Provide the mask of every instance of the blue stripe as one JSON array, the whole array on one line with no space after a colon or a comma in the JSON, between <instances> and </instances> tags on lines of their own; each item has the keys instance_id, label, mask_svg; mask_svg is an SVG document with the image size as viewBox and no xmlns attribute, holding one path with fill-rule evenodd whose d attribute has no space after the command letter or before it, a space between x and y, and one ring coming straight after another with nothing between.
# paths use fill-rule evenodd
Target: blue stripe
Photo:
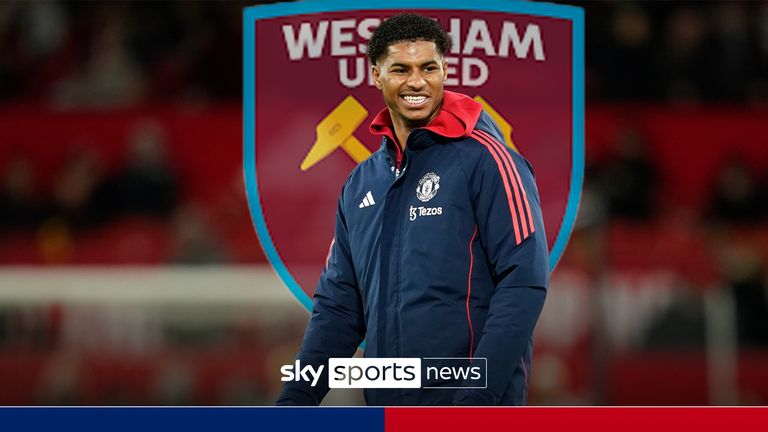
<instances>
[{"instance_id":1,"label":"blue stripe","mask_svg":"<svg viewBox=\"0 0 768 432\"><path fill-rule=\"evenodd\" d=\"M584 134L585 112L584 85L584 11L580 8L571 8L571 15L573 30L572 34L573 70L573 80L572 85L573 97L572 120L573 124L571 177L570 188L563 221L550 254L550 271L553 271L563 253L573 230L578 211L579 203L583 184L585 140Z\"/></svg>"},{"instance_id":2,"label":"blue stripe","mask_svg":"<svg viewBox=\"0 0 768 432\"><path fill-rule=\"evenodd\" d=\"M77 430L83 432L112 432L161 431L208 432L220 430L233 431L248 431L275 430L284 432L291 431L314 431L357 432L361 430L384 431L384 408L334 408L330 407L314 408L260 407L224 408L205 407L175 408L114 408L76 407L68 408L36 408L0 408L0 424L3 430L32 432L41 431Z\"/></svg>"}]
</instances>

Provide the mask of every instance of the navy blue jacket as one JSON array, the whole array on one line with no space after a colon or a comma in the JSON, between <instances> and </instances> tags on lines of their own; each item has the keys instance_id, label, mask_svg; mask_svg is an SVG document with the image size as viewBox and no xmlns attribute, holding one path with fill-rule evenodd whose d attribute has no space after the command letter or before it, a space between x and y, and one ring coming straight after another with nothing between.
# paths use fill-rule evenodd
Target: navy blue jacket
<instances>
[{"instance_id":1,"label":"navy blue jacket","mask_svg":"<svg viewBox=\"0 0 768 432\"><path fill-rule=\"evenodd\" d=\"M500 130L479 103L463 95L446 91L440 113L428 126L411 131L404 155L399 154L387 109L381 111L371 125L371 132L383 135L381 148L352 171L342 190L338 206L334 241L315 293L313 312L297 358L304 364L324 365L330 357L351 357L365 337L365 357L487 357L488 381L487 389L365 389L365 398L368 405L522 405L526 403L532 348L532 333L544 302L549 277L548 252L538 193L530 164L520 155L504 146ZM304 382L287 382L277 405L318 405L328 390L327 365L322 378L314 389Z\"/></svg>"}]
</instances>

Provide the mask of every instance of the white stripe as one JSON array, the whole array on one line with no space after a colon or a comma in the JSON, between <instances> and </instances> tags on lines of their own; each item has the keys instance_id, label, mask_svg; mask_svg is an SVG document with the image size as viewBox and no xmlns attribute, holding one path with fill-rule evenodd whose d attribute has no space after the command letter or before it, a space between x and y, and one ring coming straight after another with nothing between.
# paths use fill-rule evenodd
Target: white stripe
<instances>
[{"instance_id":1,"label":"white stripe","mask_svg":"<svg viewBox=\"0 0 768 432\"><path fill-rule=\"evenodd\" d=\"M370 205L374 205L375 203L374 199L373 199L371 191L368 191L367 195L366 196L369 200L370 201Z\"/></svg>"}]
</instances>

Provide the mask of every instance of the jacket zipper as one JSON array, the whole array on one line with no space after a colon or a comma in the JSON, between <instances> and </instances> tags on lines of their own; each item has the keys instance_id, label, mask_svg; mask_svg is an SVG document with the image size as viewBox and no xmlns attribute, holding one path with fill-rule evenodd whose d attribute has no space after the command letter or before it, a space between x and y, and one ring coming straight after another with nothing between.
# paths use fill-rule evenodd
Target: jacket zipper
<instances>
[{"instance_id":1,"label":"jacket zipper","mask_svg":"<svg viewBox=\"0 0 768 432\"><path fill-rule=\"evenodd\" d=\"M404 229L402 221L398 221L398 253L394 254L396 259L396 283L394 292L395 296L395 326L397 345L397 357L402 357L403 349L401 313L402 266L402 261L403 233ZM406 148L403 152L400 169L396 169L396 177L393 185L403 178L406 171L407 167L410 162L411 155L406 144Z\"/></svg>"},{"instance_id":2,"label":"jacket zipper","mask_svg":"<svg viewBox=\"0 0 768 432\"><path fill-rule=\"evenodd\" d=\"M395 273L390 280L390 285L392 286L395 303L394 308L395 320L394 324L395 336L397 343L396 350L397 348L396 357L402 357L403 347L401 324L401 316L400 312L401 304L401 295L400 291L402 287L401 274L402 264L402 253L390 254L390 259L396 258ZM387 158L395 178L390 186L390 191L403 178L408 166L411 156L410 152L406 144L406 148L403 152L403 157L399 167L395 165L390 157ZM398 241L397 245L398 249L402 249L403 239L403 226L402 222L396 220L398 232L396 233Z\"/></svg>"}]
</instances>

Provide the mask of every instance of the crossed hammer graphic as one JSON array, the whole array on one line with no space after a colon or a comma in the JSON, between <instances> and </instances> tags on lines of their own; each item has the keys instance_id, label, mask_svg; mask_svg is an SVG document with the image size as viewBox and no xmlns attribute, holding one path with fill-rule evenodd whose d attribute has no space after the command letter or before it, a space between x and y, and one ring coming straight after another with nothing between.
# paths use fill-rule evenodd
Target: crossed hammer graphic
<instances>
[{"instance_id":1,"label":"crossed hammer graphic","mask_svg":"<svg viewBox=\"0 0 768 432\"><path fill-rule=\"evenodd\" d=\"M300 165L301 171L306 171L340 147L356 163L362 162L373 154L353 134L358 127L368 117L368 111L352 96L348 96L316 126L316 141ZM517 150L511 139L512 127L488 102L478 95L474 99L483 105L484 109L490 114L499 127L505 139L506 145L516 151Z\"/></svg>"}]
</instances>

